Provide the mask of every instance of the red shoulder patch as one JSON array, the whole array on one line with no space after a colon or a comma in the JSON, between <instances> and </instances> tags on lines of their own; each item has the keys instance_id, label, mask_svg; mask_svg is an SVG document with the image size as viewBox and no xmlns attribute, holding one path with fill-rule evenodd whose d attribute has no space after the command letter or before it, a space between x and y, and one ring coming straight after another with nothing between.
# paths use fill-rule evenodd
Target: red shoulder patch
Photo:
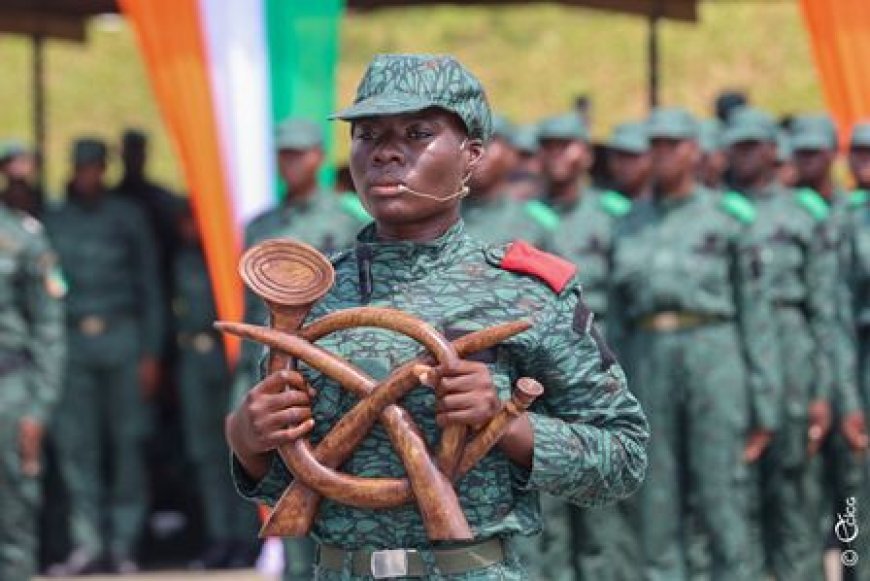
<instances>
[{"instance_id":1,"label":"red shoulder patch","mask_svg":"<svg viewBox=\"0 0 870 581\"><path fill-rule=\"evenodd\" d=\"M545 281L556 293L561 293L577 271L577 267L570 262L559 257L540 250L531 245L523 240L516 240L510 246L500 264L501 268L513 272L534 276Z\"/></svg>"}]
</instances>

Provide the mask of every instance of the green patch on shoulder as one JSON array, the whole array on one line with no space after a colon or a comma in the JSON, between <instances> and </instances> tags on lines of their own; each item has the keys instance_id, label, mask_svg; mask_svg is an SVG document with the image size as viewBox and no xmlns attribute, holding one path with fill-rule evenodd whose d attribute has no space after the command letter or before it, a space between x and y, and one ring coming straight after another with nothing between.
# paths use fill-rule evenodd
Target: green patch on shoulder
<instances>
[{"instance_id":1,"label":"green patch on shoulder","mask_svg":"<svg viewBox=\"0 0 870 581\"><path fill-rule=\"evenodd\" d=\"M627 214L631 209L632 205L632 201L618 192L612 190L608 190L601 194L600 199L600 203L605 212L615 217L621 217Z\"/></svg>"},{"instance_id":2,"label":"green patch on shoulder","mask_svg":"<svg viewBox=\"0 0 870 581\"><path fill-rule=\"evenodd\" d=\"M866 205L870 200L870 193L868 190L860 189L855 191L850 195L849 200L849 205L852 207L858 207Z\"/></svg>"},{"instance_id":3,"label":"green patch on shoulder","mask_svg":"<svg viewBox=\"0 0 870 581\"><path fill-rule=\"evenodd\" d=\"M720 205L723 210L734 217L739 221L745 224L751 224L755 222L757 216L757 212L754 204L743 195L734 191L729 191L722 195Z\"/></svg>"},{"instance_id":4,"label":"green patch on shoulder","mask_svg":"<svg viewBox=\"0 0 870 581\"><path fill-rule=\"evenodd\" d=\"M349 192L345 193L341 194L339 203L342 210L360 223L367 224L373 220L362 204L358 196Z\"/></svg>"},{"instance_id":5,"label":"green patch on shoulder","mask_svg":"<svg viewBox=\"0 0 870 581\"><path fill-rule=\"evenodd\" d=\"M827 219L830 213L830 208L822 196L817 192L810 188L800 188L795 193L795 198L799 206L809 213L815 220L820 221Z\"/></svg>"},{"instance_id":6,"label":"green patch on shoulder","mask_svg":"<svg viewBox=\"0 0 870 581\"><path fill-rule=\"evenodd\" d=\"M546 230L551 231L555 231L558 227L561 221L559 215L551 208L539 200L530 200L524 204L524 209L525 213Z\"/></svg>"}]
</instances>

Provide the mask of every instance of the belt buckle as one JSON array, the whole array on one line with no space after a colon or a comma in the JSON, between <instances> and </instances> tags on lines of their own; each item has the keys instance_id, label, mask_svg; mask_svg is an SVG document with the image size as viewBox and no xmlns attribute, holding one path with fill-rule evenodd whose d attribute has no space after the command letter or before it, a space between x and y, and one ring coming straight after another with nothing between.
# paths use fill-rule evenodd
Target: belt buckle
<instances>
[{"instance_id":1,"label":"belt buckle","mask_svg":"<svg viewBox=\"0 0 870 581\"><path fill-rule=\"evenodd\" d=\"M81 319L79 323L79 328L82 334L89 337L94 337L104 334L106 327L106 322L102 317L91 315Z\"/></svg>"},{"instance_id":2,"label":"belt buckle","mask_svg":"<svg viewBox=\"0 0 870 581\"><path fill-rule=\"evenodd\" d=\"M408 575L408 554L417 551L402 549L390 549L388 550L380 550L372 552L370 560L370 565L372 576L376 579L383 579L406 576Z\"/></svg>"},{"instance_id":3,"label":"belt buckle","mask_svg":"<svg viewBox=\"0 0 870 581\"><path fill-rule=\"evenodd\" d=\"M654 324L654 328L659 331L666 332L671 332L677 330L680 325L679 315L675 312L662 312L655 317Z\"/></svg>"}]
</instances>

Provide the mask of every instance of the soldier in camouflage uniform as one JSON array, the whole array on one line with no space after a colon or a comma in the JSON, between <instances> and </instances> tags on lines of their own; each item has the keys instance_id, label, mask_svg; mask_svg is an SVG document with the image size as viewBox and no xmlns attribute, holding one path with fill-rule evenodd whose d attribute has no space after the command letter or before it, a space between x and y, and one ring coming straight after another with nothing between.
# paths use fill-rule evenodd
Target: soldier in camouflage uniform
<instances>
[{"instance_id":1,"label":"soldier in camouflage uniform","mask_svg":"<svg viewBox=\"0 0 870 581\"><path fill-rule=\"evenodd\" d=\"M382 510L364 510L323 501L313 532L321 545L316 580L372 579L371 553L383 549L405 549L411 578L470 580L527 578L513 550L513 537L535 533L541 526L537 497L542 490L581 505L600 505L628 495L642 478L645 462L646 423L640 408L626 389L622 372L592 325L590 312L581 299L573 265L521 243L487 248L466 235L458 215L462 181L480 160L489 130L489 109L479 82L451 57L420 55L382 55L373 60L358 90L355 105L336 115L352 122L351 170L362 199L377 222L360 233L354 250L335 256L336 285L310 313L312 319L343 308L362 305L387 306L411 313L447 333L458 335L496 323L527 317L535 326L472 360L464 360L454 368L436 367L424 380L435 389L417 388L401 401L418 423L428 442L436 442L441 428L450 424L480 425L489 420L510 392L512 381L523 374L540 380L545 394L512 425L496 447L458 485L458 495L475 537L471 542L454 544L450 554L428 541L418 510L412 505ZM253 389L231 417L228 431L237 486L245 496L273 503L292 478L272 449L308 434L316 443L357 400L327 378L304 367L301 374L285 371L271 375ZM377 330L352 328L318 342L321 346L350 360L378 378L420 350L417 344L407 338ZM342 468L351 474L405 474L384 430L374 429ZM317 391L313 402L302 387L307 383ZM385 574L403 577L398 568ZM273 426L256 432L252 425ZM283 391L287 382L298 389Z\"/></svg>"},{"instance_id":2,"label":"soldier in camouflage uniform","mask_svg":"<svg viewBox=\"0 0 870 581\"><path fill-rule=\"evenodd\" d=\"M466 231L469 235L487 243L503 243L517 239L523 239L543 248L548 247L550 231L532 217L533 205L509 199L505 192L507 178L510 171L515 167L517 154L512 143L514 128L507 119L495 115L493 119L493 136L487 147L485 156L469 180L470 194L463 200L461 209Z\"/></svg>"},{"instance_id":3,"label":"soldier in camouflage uniform","mask_svg":"<svg viewBox=\"0 0 870 581\"><path fill-rule=\"evenodd\" d=\"M157 355L161 347L163 307L155 243L143 213L132 203L109 194L103 182L107 151L104 142L83 138L74 144L72 159L74 170L64 205L45 211L46 229L57 251L69 285L66 316L69 353L64 389L55 422L61 469L69 491L71 516L70 531L74 549L61 572L70 575L97 569L103 549L104 518L110 523L109 554L113 569L125 573L136 569L133 552L148 507L141 445L147 431L147 403L157 386ZM104 483L104 459L112 468L110 483Z\"/></svg>"},{"instance_id":4,"label":"soldier in camouflage uniform","mask_svg":"<svg viewBox=\"0 0 870 581\"><path fill-rule=\"evenodd\" d=\"M797 182L797 169L795 163L791 139L788 132L784 130L779 130L777 136L776 178L780 185L789 188L793 188Z\"/></svg>"},{"instance_id":5,"label":"soldier in camouflage uniform","mask_svg":"<svg viewBox=\"0 0 870 581\"><path fill-rule=\"evenodd\" d=\"M720 122L714 119L708 119L699 124L699 136L698 141L701 152L697 168L697 178L701 185L715 191L723 190L725 186L724 182L727 169L727 160L722 135L722 128Z\"/></svg>"},{"instance_id":6,"label":"soldier in camouflage uniform","mask_svg":"<svg viewBox=\"0 0 870 581\"><path fill-rule=\"evenodd\" d=\"M849 497L855 500L851 507L857 512L857 520L837 519L835 533L845 545L841 560L854 574L854 578L863 581L870 579L870 537L866 528L870 511L870 463L866 419L870 413L870 193L870 123L856 125L853 130L850 142L849 166L857 188L851 195L840 251L837 303L839 307L839 322L836 346L835 375L841 395L837 411L841 421L841 431L843 438L841 455L851 465L843 490L846 496L837 498L837 512L846 517Z\"/></svg>"},{"instance_id":7,"label":"soldier in camouflage uniform","mask_svg":"<svg viewBox=\"0 0 870 581\"><path fill-rule=\"evenodd\" d=\"M744 108L733 113L726 136L735 191L751 202L757 213L751 236L762 248L762 258L772 300L783 387L780 409L781 423L769 452L761 461L762 502L761 507L767 565L777 579L820 579L823 574L818 524L821 514L822 502L819 459L815 456L831 425L831 392L833 383L831 361L825 355L831 342L834 318L833 305L834 256L829 247L826 226L827 210L815 197L802 192L795 195L783 188L775 179L777 125L770 116L756 109Z\"/></svg>"},{"instance_id":8,"label":"soldier in camouflage uniform","mask_svg":"<svg viewBox=\"0 0 870 581\"><path fill-rule=\"evenodd\" d=\"M289 118L276 127L276 144L279 170L287 188L286 195L280 205L253 219L245 230L245 248L267 239L289 237L307 243L329 255L350 245L356 233L368 219L355 202L356 195L347 193L341 197L333 191L319 188L316 177L324 160L322 129L316 122L300 118ZM286 581L308 581L312 566L314 545L309 539L290 539L285 543ZM237 404L259 376L258 362L261 348L253 343L244 343L235 373L232 403ZM262 301L246 289L245 300L245 321L260 324L268 319L268 313Z\"/></svg>"},{"instance_id":9,"label":"soldier in camouflage uniform","mask_svg":"<svg viewBox=\"0 0 870 581\"><path fill-rule=\"evenodd\" d=\"M40 501L39 479L41 442L51 411L59 396L60 378L64 355L62 297L66 289L40 223L23 213L0 205L0 346L0 580L27 580L36 574L37 544L36 528Z\"/></svg>"},{"instance_id":10,"label":"soldier in camouflage uniform","mask_svg":"<svg viewBox=\"0 0 870 581\"><path fill-rule=\"evenodd\" d=\"M649 416L652 433L649 476L635 500L644 571L635 578L671 580L688 579L685 499L692 499L704 533L710 540L710 572L713 579L757 579L759 572L752 570L748 496L752 493L749 464L760 457L778 425L778 385L769 304L764 294L759 250L746 242L756 211L741 198L716 196L695 181L694 172L698 155L697 123L682 109L658 109L648 121L655 186L653 199L635 202L631 211L620 223L613 253L612 290L608 311L608 333L626 362L632 388Z\"/></svg>"},{"instance_id":11,"label":"soldier in camouflage uniform","mask_svg":"<svg viewBox=\"0 0 870 581\"><path fill-rule=\"evenodd\" d=\"M0 192L0 201L10 208L20 210L34 217L40 217L44 203L44 192L35 184L36 164L36 158L34 152L30 150L22 143L15 141L0 142L0 173L5 179L5 185Z\"/></svg>"},{"instance_id":12,"label":"soldier in camouflage uniform","mask_svg":"<svg viewBox=\"0 0 870 581\"><path fill-rule=\"evenodd\" d=\"M528 124L516 127L512 135L512 145L517 153L516 164L509 174L506 192L507 197L520 201L526 201L533 198L541 192L541 174L540 145L535 124Z\"/></svg>"},{"instance_id":13,"label":"soldier in camouflage uniform","mask_svg":"<svg viewBox=\"0 0 870 581\"><path fill-rule=\"evenodd\" d=\"M193 568L215 569L243 565L257 531L257 511L237 497L226 469L227 448L223 435L223 425L230 398L231 378L221 339L212 326L217 316L214 298L199 233L190 207L184 203L177 210L178 239L179 243L174 266L174 290L173 307L178 347L177 380L181 402L182 423L187 456L195 471L195 478L202 503L208 543L201 556L192 564Z\"/></svg>"},{"instance_id":14,"label":"soldier in camouflage uniform","mask_svg":"<svg viewBox=\"0 0 870 581\"><path fill-rule=\"evenodd\" d=\"M644 123L628 122L616 126L607 142L607 164L613 189L629 200L642 199L649 196L651 162L649 152L649 143Z\"/></svg>"}]
</instances>

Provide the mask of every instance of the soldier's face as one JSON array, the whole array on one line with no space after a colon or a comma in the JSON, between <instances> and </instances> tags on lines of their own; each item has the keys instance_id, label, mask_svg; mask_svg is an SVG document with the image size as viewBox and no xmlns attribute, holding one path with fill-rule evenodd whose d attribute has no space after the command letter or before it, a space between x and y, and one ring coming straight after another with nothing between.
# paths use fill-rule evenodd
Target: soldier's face
<instances>
[{"instance_id":1,"label":"soldier's face","mask_svg":"<svg viewBox=\"0 0 870 581\"><path fill-rule=\"evenodd\" d=\"M317 173L323 160L323 153L318 147L304 150L280 150L278 156L278 166L279 172L290 193L306 192L316 184Z\"/></svg>"},{"instance_id":2,"label":"soldier's face","mask_svg":"<svg viewBox=\"0 0 870 581\"><path fill-rule=\"evenodd\" d=\"M416 113L367 118L353 122L351 134L350 170L353 181L365 207L379 224L401 225L429 223L433 218L458 215L460 199L456 195L479 163L484 152L482 142L469 138L461 121L454 114L435 108Z\"/></svg>"},{"instance_id":3,"label":"soldier's face","mask_svg":"<svg viewBox=\"0 0 870 581\"><path fill-rule=\"evenodd\" d=\"M862 187L867 187L870 183L870 147L865 147L855 147L851 148L849 156L849 167L856 184Z\"/></svg>"},{"instance_id":4,"label":"soldier's face","mask_svg":"<svg viewBox=\"0 0 870 581\"><path fill-rule=\"evenodd\" d=\"M639 192L645 188L650 177L651 159L649 153L634 153L617 150L610 150L607 156L608 168L615 185L620 190L624 192Z\"/></svg>"},{"instance_id":5,"label":"soldier's face","mask_svg":"<svg viewBox=\"0 0 870 581\"><path fill-rule=\"evenodd\" d=\"M588 146L583 141L568 139L542 139L540 154L543 174L550 182L563 183L578 179L591 167L592 155Z\"/></svg>"},{"instance_id":6,"label":"soldier's face","mask_svg":"<svg viewBox=\"0 0 870 581\"><path fill-rule=\"evenodd\" d=\"M481 161L472 174L470 184L472 189L487 189L501 182L516 164L517 153L503 138L494 138L487 146Z\"/></svg>"},{"instance_id":7,"label":"soldier's face","mask_svg":"<svg viewBox=\"0 0 870 581\"><path fill-rule=\"evenodd\" d=\"M727 158L723 151L713 151L701 154L700 156L698 176L701 181L706 184L716 184L720 183L727 167Z\"/></svg>"},{"instance_id":8,"label":"soldier's face","mask_svg":"<svg viewBox=\"0 0 870 581\"><path fill-rule=\"evenodd\" d=\"M798 179L800 183L811 184L818 184L826 179L829 175L835 156L835 152L828 150L799 150L795 152L795 161L798 173Z\"/></svg>"},{"instance_id":9,"label":"soldier's face","mask_svg":"<svg viewBox=\"0 0 870 581\"><path fill-rule=\"evenodd\" d=\"M666 188L675 185L692 173L696 165L699 153L697 143L688 139L664 138L653 138L651 142L652 174L655 181Z\"/></svg>"},{"instance_id":10,"label":"soldier's face","mask_svg":"<svg viewBox=\"0 0 870 581\"><path fill-rule=\"evenodd\" d=\"M72 183L76 190L85 194L99 192L102 188L104 175L105 173L105 164L99 163L88 163L75 166Z\"/></svg>"},{"instance_id":11,"label":"soldier's face","mask_svg":"<svg viewBox=\"0 0 870 581\"><path fill-rule=\"evenodd\" d=\"M747 184L761 178L765 175L770 173L775 163L775 144L753 140L751 141L743 141L733 144L729 149L729 161L735 179L741 184Z\"/></svg>"}]
</instances>

